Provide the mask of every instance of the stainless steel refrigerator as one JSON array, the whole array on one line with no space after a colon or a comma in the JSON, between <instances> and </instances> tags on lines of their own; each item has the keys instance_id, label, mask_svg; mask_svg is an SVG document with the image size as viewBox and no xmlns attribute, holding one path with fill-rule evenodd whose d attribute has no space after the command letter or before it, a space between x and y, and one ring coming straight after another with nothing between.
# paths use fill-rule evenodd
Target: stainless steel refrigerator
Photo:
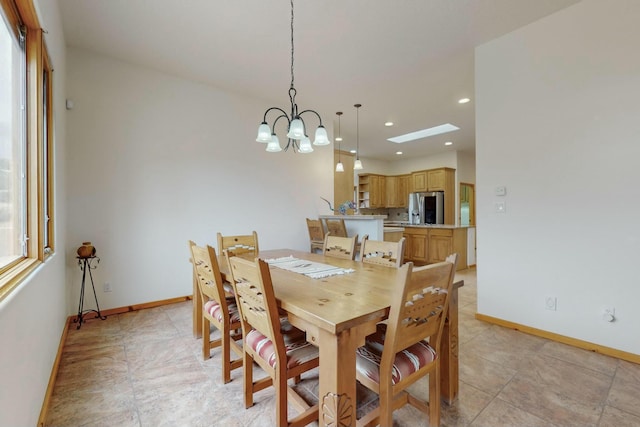
<instances>
[{"instance_id":1,"label":"stainless steel refrigerator","mask_svg":"<svg viewBox=\"0 0 640 427\"><path fill-rule=\"evenodd\" d=\"M440 191L438 192L418 192L409 194L409 220L411 224L444 224L444 192Z\"/></svg>"}]
</instances>

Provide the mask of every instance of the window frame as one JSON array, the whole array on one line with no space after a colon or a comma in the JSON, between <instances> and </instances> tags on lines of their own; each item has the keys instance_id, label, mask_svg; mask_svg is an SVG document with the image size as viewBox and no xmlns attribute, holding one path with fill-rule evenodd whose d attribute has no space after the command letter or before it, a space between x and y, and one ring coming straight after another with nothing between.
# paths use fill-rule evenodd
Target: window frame
<instances>
[{"instance_id":1,"label":"window frame","mask_svg":"<svg viewBox=\"0 0 640 427\"><path fill-rule=\"evenodd\" d=\"M54 214L54 153L53 86L52 82L53 70L37 15L32 0L0 0L0 4L10 24L18 36L20 26L26 28L26 89L26 157L24 166L26 181L26 208L25 212L26 230L26 254L21 258L5 266L0 269L0 301L7 297L25 278L54 253L54 233L55 227ZM45 232L48 237L48 244L45 248ZM45 220L48 211L50 220ZM44 79L45 72L49 78Z\"/></svg>"}]
</instances>

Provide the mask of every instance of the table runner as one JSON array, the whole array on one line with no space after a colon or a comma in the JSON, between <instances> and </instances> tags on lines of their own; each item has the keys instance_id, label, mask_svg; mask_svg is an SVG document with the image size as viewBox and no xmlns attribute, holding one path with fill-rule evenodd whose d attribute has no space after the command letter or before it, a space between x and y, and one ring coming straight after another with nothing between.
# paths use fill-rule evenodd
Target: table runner
<instances>
[{"instance_id":1,"label":"table runner","mask_svg":"<svg viewBox=\"0 0 640 427\"><path fill-rule=\"evenodd\" d=\"M269 264L276 267L289 271L305 275L311 278L318 279L338 275L346 274L354 272L356 270L342 268L316 262L296 258L290 255L290 256L264 260Z\"/></svg>"}]
</instances>

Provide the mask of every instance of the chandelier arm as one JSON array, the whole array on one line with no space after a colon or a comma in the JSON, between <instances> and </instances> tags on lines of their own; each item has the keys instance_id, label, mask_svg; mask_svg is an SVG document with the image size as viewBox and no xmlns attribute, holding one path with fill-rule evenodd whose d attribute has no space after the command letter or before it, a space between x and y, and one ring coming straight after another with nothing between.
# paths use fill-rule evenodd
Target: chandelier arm
<instances>
[{"instance_id":1,"label":"chandelier arm","mask_svg":"<svg viewBox=\"0 0 640 427\"><path fill-rule=\"evenodd\" d=\"M298 112L298 116L300 116L305 113L308 112L314 113L318 118L320 124L318 125L323 126L322 121L322 119L320 115L315 110L307 109L309 110L305 110L299 113Z\"/></svg>"},{"instance_id":2,"label":"chandelier arm","mask_svg":"<svg viewBox=\"0 0 640 427\"><path fill-rule=\"evenodd\" d=\"M294 9L293 0L290 1L291 11L291 20L290 24L291 28L291 87L294 91L294 97L295 99L294 78Z\"/></svg>"},{"instance_id":3,"label":"chandelier arm","mask_svg":"<svg viewBox=\"0 0 640 427\"><path fill-rule=\"evenodd\" d=\"M263 120L266 124L267 120L266 119L269 112L273 110L277 110L279 111L286 116L287 116L287 113L285 111L278 107L271 107L267 109L264 114Z\"/></svg>"},{"instance_id":4,"label":"chandelier arm","mask_svg":"<svg viewBox=\"0 0 640 427\"><path fill-rule=\"evenodd\" d=\"M277 121L284 117L285 118L286 118L288 124L290 124L290 120L287 114L283 112L283 114L282 114L276 118L273 122L272 128L272 132L275 133L275 128ZM282 111L281 109L280 111Z\"/></svg>"}]
</instances>

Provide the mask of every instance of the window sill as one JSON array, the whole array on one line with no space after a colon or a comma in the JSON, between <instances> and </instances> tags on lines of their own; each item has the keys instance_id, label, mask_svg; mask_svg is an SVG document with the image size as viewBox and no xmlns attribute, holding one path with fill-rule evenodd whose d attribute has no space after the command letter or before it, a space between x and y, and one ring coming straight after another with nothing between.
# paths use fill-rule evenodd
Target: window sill
<instances>
[{"instance_id":1,"label":"window sill","mask_svg":"<svg viewBox=\"0 0 640 427\"><path fill-rule=\"evenodd\" d=\"M31 258L27 258L5 272L0 277L0 302L11 293L25 278L39 266L42 262L36 259Z\"/></svg>"}]
</instances>

